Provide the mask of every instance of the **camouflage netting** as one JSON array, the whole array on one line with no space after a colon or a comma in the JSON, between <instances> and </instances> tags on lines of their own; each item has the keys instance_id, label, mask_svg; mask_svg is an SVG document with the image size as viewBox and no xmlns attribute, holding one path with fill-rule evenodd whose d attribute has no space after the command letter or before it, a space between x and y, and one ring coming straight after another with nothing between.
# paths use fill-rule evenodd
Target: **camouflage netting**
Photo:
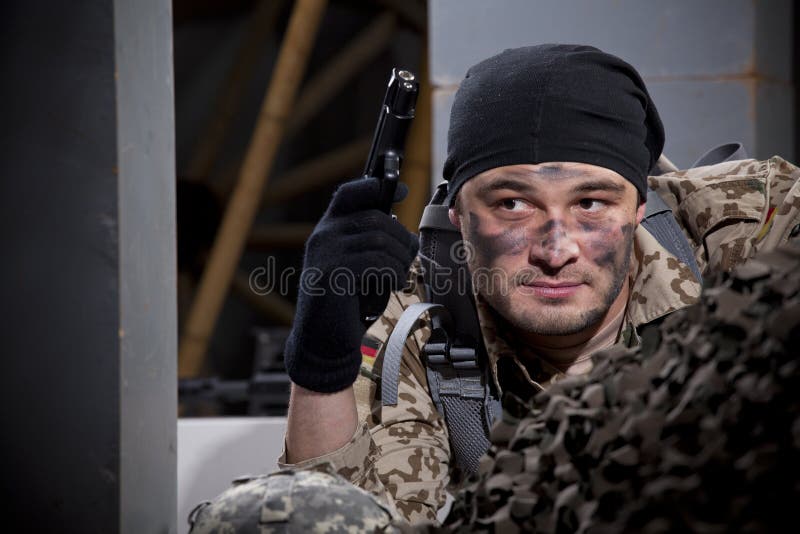
<instances>
[{"instance_id":1,"label":"camouflage netting","mask_svg":"<svg viewBox=\"0 0 800 534\"><path fill-rule=\"evenodd\" d=\"M647 332L638 351L607 351L587 378L569 378L533 399L505 447L494 447L483 461L480 480L461 493L442 531L631 532L755 532L784 530L796 520L794 505L800 501L800 308L800 248L795 244L762 256L728 274L709 280L700 305L669 315L659 328Z\"/></svg>"}]
</instances>

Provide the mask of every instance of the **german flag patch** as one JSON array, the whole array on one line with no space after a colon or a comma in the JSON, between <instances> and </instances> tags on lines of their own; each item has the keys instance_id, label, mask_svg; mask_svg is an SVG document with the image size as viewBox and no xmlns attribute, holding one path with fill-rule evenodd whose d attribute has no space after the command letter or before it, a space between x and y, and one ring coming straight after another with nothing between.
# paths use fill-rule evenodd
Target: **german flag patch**
<instances>
[{"instance_id":1,"label":"german flag patch","mask_svg":"<svg viewBox=\"0 0 800 534\"><path fill-rule=\"evenodd\" d=\"M370 336L364 336L362 339L361 348L360 348L362 356L362 366L366 366L367 368L372 369L378 352L381 346L381 342Z\"/></svg>"},{"instance_id":2,"label":"german flag patch","mask_svg":"<svg viewBox=\"0 0 800 534\"><path fill-rule=\"evenodd\" d=\"M771 228L773 223L773 219L775 214L775 208L771 207L768 212L768 215L764 225L761 229L759 233L756 238L756 242L760 242L764 238Z\"/></svg>"}]
</instances>

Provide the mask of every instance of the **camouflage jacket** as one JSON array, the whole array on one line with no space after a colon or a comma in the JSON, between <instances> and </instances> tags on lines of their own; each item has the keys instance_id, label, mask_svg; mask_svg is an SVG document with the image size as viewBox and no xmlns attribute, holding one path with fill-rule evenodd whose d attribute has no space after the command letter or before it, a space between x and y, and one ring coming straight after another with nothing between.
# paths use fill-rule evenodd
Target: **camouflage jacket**
<instances>
[{"instance_id":1,"label":"camouflage jacket","mask_svg":"<svg viewBox=\"0 0 800 534\"><path fill-rule=\"evenodd\" d=\"M294 467L333 471L384 499L392 510L412 523L436 519L436 514L458 478L453 467L447 429L428 392L426 370L419 356L430 331L425 320L407 340L400 371L398 405L382 407L380 393L383 345L406 306L420 301L422 276L412 267L410 288L393 294L383 316L370 328L364 341L362 371L354 386L361 424L348 444L324 456L302 462ZM701 271L729 270L762 249L772 249L800 231L800 169L777 156L765 161L743 160L650 177L649 183L672 209L693 249ZM689 268L677 260L641 226L636 229L630 281L631 293L618 343L636 344L641 327L697 301L702 287ZM563 374L543 361L526 353L525 364L518 357L519 352L479 299L479 317L493 377L500 389L519 397L528 396L562 378ZM286 467L284 454L278 463Z\"/></svg>"}]
</instances>

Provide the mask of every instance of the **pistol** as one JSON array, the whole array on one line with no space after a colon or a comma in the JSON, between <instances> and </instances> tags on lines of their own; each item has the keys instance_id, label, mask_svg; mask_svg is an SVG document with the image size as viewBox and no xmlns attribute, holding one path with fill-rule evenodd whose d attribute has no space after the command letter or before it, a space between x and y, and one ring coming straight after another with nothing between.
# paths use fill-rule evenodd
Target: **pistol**
<instances>
[{"instance_id":1,"label":"pistol","mask_svg":"<svg viewBox=\"0 0 800 534\"><path fill-rule=\"evenodd\" d=\"M407 70L393 68L381 108L364 172L364 176L377 177L380 183L380 207L385 213L390 214L404 154L405 142L410 124L414 117L416 101L419 91L419 85L413 73ZM379 281L362 288L360 303L363 323L367 326L374 322L383 311L381 304L384 300L380 297L386 288L379 287Z\"/></svg>"},{"instance_id":2,"label":"pistol","mask_svg":"<svg viewBox=\"0 0 800 534\"><path fill-rule=\"evenodd\" d=\"M414 117L419 85L413 73L407 70L394 68L392 72L378 117L377 125L363 175L379 178L381 185L381 208L387 213L391 213L392 202L399 177L399 171L403 161L405 144L409 126Z\"/></svg>"}]
</instances>

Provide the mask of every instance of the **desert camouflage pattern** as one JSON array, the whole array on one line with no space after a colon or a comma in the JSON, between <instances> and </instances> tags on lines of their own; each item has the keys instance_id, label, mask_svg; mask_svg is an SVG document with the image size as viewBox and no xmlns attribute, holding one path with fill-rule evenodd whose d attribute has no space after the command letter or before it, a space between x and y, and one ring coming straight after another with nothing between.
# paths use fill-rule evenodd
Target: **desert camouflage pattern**
<instances>
[{"instance_id":1,"label":"desert camouflage pattern","mask_svg":"<svg viewBox=\"0 0 800 534\"><path fill-rule=\"evenodd\" d=\"M415 523L436 520L436 511L444 504L447 493L454 493L462 482L451 456L446 427L428 394L426 374L419 356L430 331L425 319L407 342L402 359L398 406L381 406L380 392L382 347L374 358L365 358L355 389L361 425L349 443L326 456L301 462L294 467L334 472L379 497L396 517ZM673 210L693 247L703 274L730 270L760 250L771 250L800 231L800 169L778 157L763 161L744 160L650 177L650 184ZM641 226L635 231L631 275L631 295L618 344L628 348L639 344L641 327L699 301L701 286L689 269L663 247ZM479 299L478 310L493 377L507 397L517 397L523 402L555 383L570 379L534 355L526 354L524 365L509 338ZM421 276L416 265L411 268L408 288L393 294L382 318L369 329L367 336L383 345L406 306L422 299ZM286 468L284 454L278 462Z\"/></svg>"},{"instance_id":2,"label":"desert camouflage pattern","mask_svg":"<svg viewBox=\"0 0 800 534\"><path fill-rule=\"evenodd\" d=\"M272 474L253 477L243 477L234 481L233 485L214 500L200 505L190 514L189 520L191 527L190 534L277 534L398 532L392 525L392 515L373 495L355 486L339 476L313 471L284 470Z\"/></svg>"},{"instance_id":3,"label":"desert camouflage pattern","mask_svg":"<svg viewBox=\"0 0 800 534\"><path fill-rule=\"evenodd\" d=\"M800 489L796 478L800 463L800 364L796 358L800 339L800 238L774 250L760 253L748 263L710 277L700 303L669 315L662 323L646 327L641 344L634 349L619 348L594 354L599 363L588 375L566 379L525 403L511 398L503 421L492 429L492 447L482 460L479 478L459 493L444 526L422 526L422 532L625 532L648 533L683 532L783 532L795 521Z\"/></svg>"},{"instance_id":4,"label":"desert camouflage pattern","mask_svg":"<svg viewBox=\"0 0 800 534\"><path fill-rule=\"evenodd\" d=\"M436 519L436 511L445 501L449 478L450 450L446 426L427 392L426 371L418 356L431 332L427 320L423 318L414 334L408 337L401 365L397 406L382 406L379 388L383 354L382 350L373 358L364 357L360 375L354 386L359 417L362 422L351 441L340 449L321 457L294 464L285 464L285 453L279 460L279 466L306 469L317 469L340 474L355 484L381 497L397 516L413 522ZM405 307L422 299L421 277L416 262L411 270L406 288L393 294L382 317L368 330L367 335L384 345Z\"/></svg>"},{"instance_id":5,"label":"desert camouflage pattern","mask_svg":"<svg viewBox=\"0 0 800 534\"><path fill-rule=\"evenodd\" d=\"M672 209L696 252L695 256L702 271L728 271L760 250L771 250L787 241L791 234L800 232L800 181L800 169L776 155L767 160L741 160L649 177L649 184Z\"/></svg>"}]
</instances>

